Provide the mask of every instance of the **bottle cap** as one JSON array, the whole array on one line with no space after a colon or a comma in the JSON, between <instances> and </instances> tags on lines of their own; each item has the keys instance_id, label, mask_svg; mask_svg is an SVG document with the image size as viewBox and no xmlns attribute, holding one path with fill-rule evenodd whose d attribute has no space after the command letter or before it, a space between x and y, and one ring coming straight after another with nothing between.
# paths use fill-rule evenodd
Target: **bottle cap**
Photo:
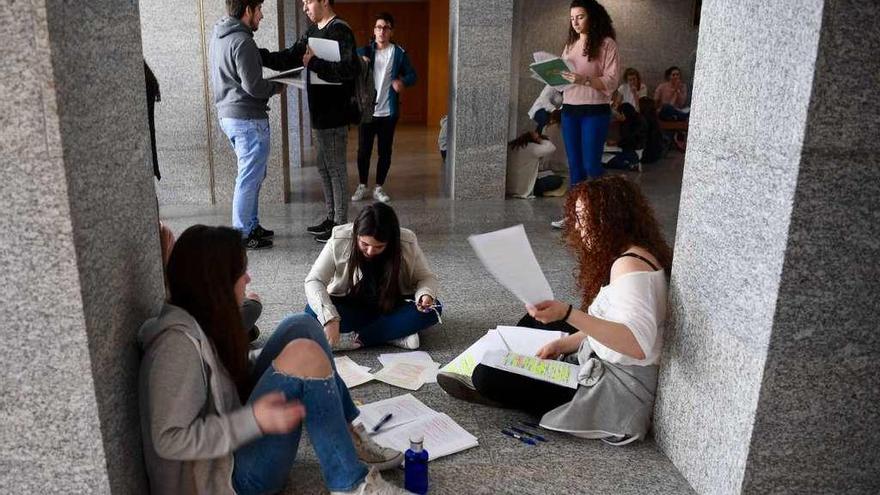
<instances>
[{"instance_id":1,"label":"bottle cap","mask_svg":"<svg viewBox=\"0 0 880 495\"><path fill-rule=\"evenodd\" d=\"M419 435L414 436L410 437L410 449L415 452L421 452L423 449L423 436Z\"/></svg>"}]
</instances>

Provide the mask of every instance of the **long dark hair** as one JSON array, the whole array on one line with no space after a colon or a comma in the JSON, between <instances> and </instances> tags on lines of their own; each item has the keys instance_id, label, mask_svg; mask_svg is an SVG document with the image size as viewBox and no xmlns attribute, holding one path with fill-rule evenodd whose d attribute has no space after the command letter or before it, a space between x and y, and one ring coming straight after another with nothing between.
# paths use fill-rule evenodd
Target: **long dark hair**
<instances>
[{"instance_id":1,"label":"long dark hair","mask_svg":"<svg viewBox=\"0 0 880 495\"><path fill-rule=\"evenodd\" d=\"M516 150L525 147L529 144L532 143L540 144L542 140L547 140L549 138L534 131L527 131L516 138L508 142L508 148L511 150Z\"/></svg>"},{"instance_id":2,"label":"long dark hair","mask_svg":"<svg viewBox=\"0 0 880 495\"><path fill-rule=\"evenodd\" d=\"M578 261L575 271L578 286L582 292L582 309L588 308L603 284L607 283L613 262L631 246L641 247L653 255L668 275L672 265L672 251L665 239L650 204L636 184L619 175L614 175L580 183L568 192L565 207L564 237L567 245L574 253ZM576 207L579 201L583 202L584 211L579 214Z\"/></svg>"},{"instance_id":3,"label":"long dark hair","mask_svg":"<svg viewBox=\"0 0 880 495\"><path fill-rule=\"evenodd\" d=\"M170 293L169 302L187 311L196 321L213 344L219 358L235 384L241 401L248 397L251 385L249 377L247 356L248 342L242 326L240 311L234 289L235 284L247 270L247 259L242 245L240 232L231 228L196 225L184 231L174 245L167 267L168 288Z\"/></svg>"},{"instance_id":4,"label":"long dark hair","mask_svg":"<svg viewBox=\"0 0 880 495\"><path fill-rule=\"evenodd\" d=\"M358 215L353 224L352 237L347 272L348 283L354 293L361 289L354 281L355 273L360 270L363 275L363 268L367 260L358 246L358 236L369 236L386 245L385 251L369 262L377 262L382 264L382 269L377 271L382 274L377 282L379 290L379 307L382 312L390 312L399 302L401 295L399 281L402 252L400 237L400 225L396 214L391 207L383 203L378 202L364 207Z\"/></svg>"},{"instance_id":5,"label":"long dark hair","mask_svg":"<svg viewBox=\"0 0 880 495\"><path fill-rule=\"evenodd\" d=\"M616 39L616 33L611 19L606 9L595 0L573 0L570 5L570 8L585 8L587 15L587 23L588 27L587 36L587 43L584 48L583 55L588 57L588 60L593 60L599 56L602 44L606 38ZM568 37L566 44L566 49L571 48L579 40L579 35L574 29L569 21Z\"/></svg>"}]
</instances>

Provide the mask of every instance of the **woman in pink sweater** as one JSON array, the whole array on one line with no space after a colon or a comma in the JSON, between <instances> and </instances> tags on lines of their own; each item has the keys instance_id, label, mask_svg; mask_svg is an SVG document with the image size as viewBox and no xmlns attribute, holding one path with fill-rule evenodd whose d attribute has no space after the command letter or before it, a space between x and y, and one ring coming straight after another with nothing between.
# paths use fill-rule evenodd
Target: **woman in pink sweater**
<instances>
[{"instance_id":1,"label":"woman in pink sweater","mask_svg":"<svg viewBox=\"0 0 880 495\"><path fill-rule=\"evenodd\" d=\"M619 79L619 56L612 21L605 8L595 0L572 0L570 7L570 21L568 37L562 56L573 66L573 71L560 74L571 84L563 90L562 125L563 137L569 165L571 187L585 180L598 177L603 173L601 159L611 117L611 100ZM562 220L553 222L553 227L562 228Z\"/></svg>"}]
</instances>

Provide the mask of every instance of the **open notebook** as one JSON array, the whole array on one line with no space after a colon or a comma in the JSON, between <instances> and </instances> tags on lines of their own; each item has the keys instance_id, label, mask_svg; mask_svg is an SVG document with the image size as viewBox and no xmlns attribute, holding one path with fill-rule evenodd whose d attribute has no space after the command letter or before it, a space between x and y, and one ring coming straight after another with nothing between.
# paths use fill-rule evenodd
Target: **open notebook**
<instances>
[{"instance_id":1,"label":"open notebook","mask_svg":"<svg viewBox=\"0 0 880 495\"><path fill-rule=\"evenodd\" d=\"M565 336L565 332L541 330L523 327L505 326L500 326L488 332L440 370L455 373L471 377L474 369L483 359L488 351L502 351L529 356L534 356L543 345Z\"/></svg>"}]
</instances>

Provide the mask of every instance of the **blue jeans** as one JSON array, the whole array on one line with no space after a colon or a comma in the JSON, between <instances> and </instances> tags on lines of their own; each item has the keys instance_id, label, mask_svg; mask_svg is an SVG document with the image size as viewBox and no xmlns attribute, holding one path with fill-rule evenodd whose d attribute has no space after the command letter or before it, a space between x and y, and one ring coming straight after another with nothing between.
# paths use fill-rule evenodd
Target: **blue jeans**
<instances>
[{"instance_id":1,"label":"blue jeans","mask_svg":"<svg viewBox=\"0 0 880 495\"><path fill-rule=\"evenodd\" d=\"M570 176L570 188L585 180L601 176L604 172L601 162L605 141L607 137L611 116L610 114L598 115L575 116L563 111L562 116L562 132L568 160Z\"/></svg>"},{"instance_id":2,"label":"blue jeans","mask_svg":"<svg viewBox=\"0 0 880 495\"><path fill-rule=\"evenodd\" d=\"M305 424L318 459L326 486L331 491L350 491L360 484L367 474L367 467L359 461L347 425L360 414L350 397L347 387L336 372L331 353L321 326L312 318L302 313L290 316L281 322L266 344L252 371L254 377L260 377L248 400L250 404L261 396L274 391L282 391L288 399L298 399L306 408ZM234 451L233 487L239 495L278 493L288 481L303 429L301 425L290 433L282 435L266 435ZM288 343L296 339L310 339L321 345L333 368L333 376L326 378L302 378L278 372L272 363Z\"/></svg>"},{"instance_id":3,"label":"blue jeans","mask_svg":"<svg viewBox=\"0 0 880 495\"><path fill-rule=\"evenodd\" d=\"M433 311L425 313L417 309L414 303L402 300L390 313L384 314L377 308L360 304L350 297L331 296L332 301L340 316L340 333L357 332L359 341L365 346L378 345L416 333L438 323L438 316ZM307 305L305 309L306 313L316 318L315 312ZM442 314L442 308L439 301L434 302L438 304L437 311Z\"/></svg>"},{"instance_id":4,"label":"blue jeans","mask_svg":"<svg viewBox=\"0 0 880 495\"><path fill-rule=\"evenodd\" d=\"M250 120L227 118L220 118L220 125L229 140L237 157L237 174L233 198L232 219L232 226L241 232L243 237L247 237L259 223L258 213L259 195L262 183L266 176L268 159L270 148L270 134L269 121L265 119Z\"/></svg>"}]
</instances>

